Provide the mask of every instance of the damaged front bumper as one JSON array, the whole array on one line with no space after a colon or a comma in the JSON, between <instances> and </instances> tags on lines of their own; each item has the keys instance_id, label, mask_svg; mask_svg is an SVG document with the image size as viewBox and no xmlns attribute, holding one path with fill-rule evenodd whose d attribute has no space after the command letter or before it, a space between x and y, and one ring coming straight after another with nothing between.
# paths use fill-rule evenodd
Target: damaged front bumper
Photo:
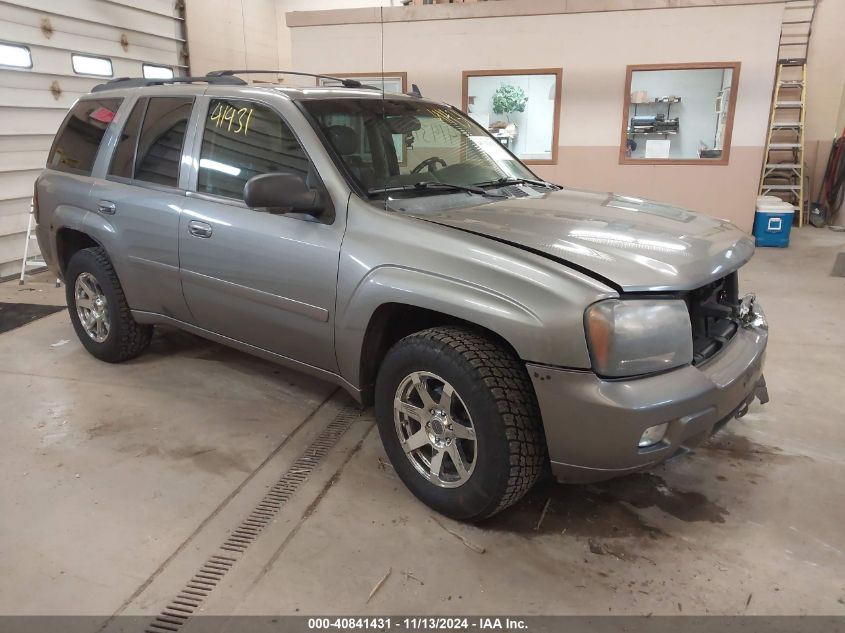
<instances>
[{"instance_id":1,"label":"damaged front bumper","mask_svg":"<svg viewBox=\"0 0 845 633\"><path fill-rule=\"evenodd\" d=\"M557 369L531 364L527 365L540 405L553 472L559 481L583 483L602 480L648 468L687 451L701 443L732 419L744 415L755 397L762 403L769 402L763 371L768 332L765 316L758 305L752 305L752 311L729 343L718 355L698 366L688 366L654 376L620 380L602 379L591 372ZM660 440L649 446L639 446L645 430L664 424L665 432Z\"/></svg>"}]
</instances>

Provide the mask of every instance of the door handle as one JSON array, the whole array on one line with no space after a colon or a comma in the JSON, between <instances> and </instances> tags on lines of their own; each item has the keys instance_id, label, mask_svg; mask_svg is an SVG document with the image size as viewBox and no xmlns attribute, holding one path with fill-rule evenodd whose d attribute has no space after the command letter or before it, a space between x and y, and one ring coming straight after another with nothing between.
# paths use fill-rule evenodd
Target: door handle
<instances>
[{"instance_id":1,"label":"door handle","mask_svg":"<svg viewBox=\"0 0 845 633\"><path fill-rule=\"evenodd\" d=\"M113 215L116 211L116 207L115 203L105 200L99 200L97 207L98 212L104 214Z\"/></svg>"},{"instance_id":2,"label":"door handle","mask_svg":"<svg viewBox=\"0 0 845 633\"><path fill-rule=\"evenodd\" d=\"M212 235L212 226L207 223L193 220L189 222L189 232L196 237L205 238L210 238Z\"/></svg>"}]
</instances>

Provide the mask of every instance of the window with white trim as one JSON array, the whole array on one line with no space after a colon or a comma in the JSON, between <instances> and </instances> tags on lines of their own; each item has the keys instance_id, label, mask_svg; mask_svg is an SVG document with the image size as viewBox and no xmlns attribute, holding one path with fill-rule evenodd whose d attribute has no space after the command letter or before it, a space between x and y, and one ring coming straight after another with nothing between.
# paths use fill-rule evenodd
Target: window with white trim
<instances>
[{"instance_id":1,"label":"window with white trim","mask_svg":"<svg viewBox=\"0 0 845 633\"><path fill-rule=\"evenodd\" d=\"M172 67L149 64L143 64L143 74L144 78L159 79L169 79L174 77L174 72Z\"/></svg>"},{"instance_id":2,"label":"window with white trim","mask_svg":"<svg viewBox=\"0 0 845 633\"><path fill-rule=\"evenodd\" d=\"M32 68L32 62L31 53L28 47L22 45L0 42L0 66L19 68Z\"/></svg>"},{"instance_id":3,"label":"window with white trim","mask_svg":"<svg viewBox=\"0 0 845 633\"><path fill-rule=\"evenodd\" d=\"M72 56L72 63L74 74L91 75L109 77L113 76L113 69L111 60L107 58L84 55L74 53Z\"/></svg>"}]
</instances>

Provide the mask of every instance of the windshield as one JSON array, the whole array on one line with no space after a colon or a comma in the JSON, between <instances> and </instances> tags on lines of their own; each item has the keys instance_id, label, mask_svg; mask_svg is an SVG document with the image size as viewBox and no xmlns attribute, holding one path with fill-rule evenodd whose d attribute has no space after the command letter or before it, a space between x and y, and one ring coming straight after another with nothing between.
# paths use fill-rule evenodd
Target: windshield
<instances>
[{"instance_id":1,"label":"windshield","mask_svg":"<svg viewBox=\"0 0 845 633\"><path fill-rule=\"evenodd\" d=\"M372 197L402 192L403 186L415 194L423 191L435 194L451 193L449 186L412 187L420 183L440 183L462 187L496 184L500 180L522 179L537 180L536 176L507 151L480 126L458 111L448 107L409 99L344 99L303 101L303 106L312 115L343 162L347 171L360 187Z\"/></svg>"}]
</instances>

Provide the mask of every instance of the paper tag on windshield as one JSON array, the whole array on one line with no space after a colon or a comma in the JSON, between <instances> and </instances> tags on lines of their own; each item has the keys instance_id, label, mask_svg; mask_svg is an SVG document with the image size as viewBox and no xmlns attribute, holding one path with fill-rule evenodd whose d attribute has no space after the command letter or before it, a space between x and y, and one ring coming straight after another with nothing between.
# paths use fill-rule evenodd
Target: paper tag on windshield
<instances>
[{"instance_id":1,"label":"paper tag on windshield","mask_svg":"<svg viewBox=\"0 0 845 633\"><path fill-rule=\"evenodd\" d=\"M469 139L483 152L496 162L513 160L513 157L504 149L500 143L493 139L485 136L469 136Z\"/></svg>"}]
</instances>

